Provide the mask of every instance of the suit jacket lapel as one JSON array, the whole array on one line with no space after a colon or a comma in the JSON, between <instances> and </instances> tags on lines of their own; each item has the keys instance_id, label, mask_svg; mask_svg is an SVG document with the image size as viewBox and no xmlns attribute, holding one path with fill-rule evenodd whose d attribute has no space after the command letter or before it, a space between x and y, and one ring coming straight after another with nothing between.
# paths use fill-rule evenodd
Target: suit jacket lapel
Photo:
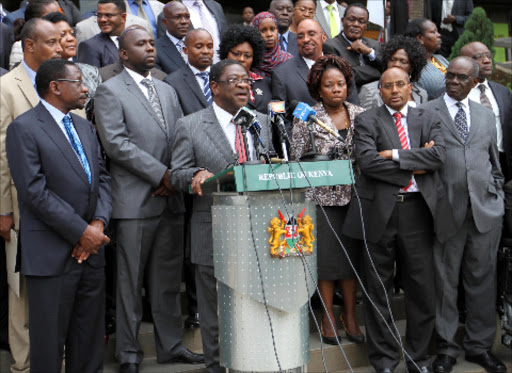
<instances>
[{"instance_id":1,"label":"suit jacket lapel","mask_svg":"<svg viewBox=\"0 0 512 373\"><path fill-rule=\"evenodd\" d=\"M102 39L103 39L105 48L111 53L115 60L117 60L119 59L119 52L111 38L108 35L101 33Z\"/></svg>"},{"instance_id":2,"label":"suit jacket lapel","mask_svg":"<svg viewBox=\"0 0 512 373\"><path fill-rule=\"evenodd\" d=\"M79 137L88 161L91 173L92 179L92 183L94 183L96 174L94 158L96 155L93 153L91 139L89 135L91 130L92 129L85 127L93 125L88 122L85 125L81 118L76 115L71 113L72 120Z\"/></svg>"},{"instance_id":3,"label":"suit jacket lapel","mask_svg":"<svg viewBox=\"0 0 512 373\"><path fill-rule=\"evenodd\" d=\"M316 16L317 20L321 26L323 30L327 30L328 31L326 33L329 40L331 38L330 31L329 33L330 29L329 24L324 15L324 12L321 6L320 7L320 3L317 3Z\"/></svg>"},{"instance_id":4,"label":"suit jacket lapel","mask_svg":"<svg viewBox=\"0 0 512 373\"><path fill-rule=\"evenodd\" d=\"M200 87L191 69L187 66L183 71L183 78L185 82L190 88L191 90L201 102L202 104L205 108L209 105L203 92L202 87Z\"/></svg>"},{"instance_id":5,"label":"suit jacket lapel","mask_svg":"<svg viewBox=\"0 0 512 373\"><path fill-rule=\"evenodd\" d=\"M443 97L445 96L443 95L437 99L438 101L438 105L436 105L436 109L439 113L442 120L442 122L450 131L455 138L462 143L462 140L453 120L449 112Z\"/></svg>"},{"instance_id":6,"label":"suit jacket lapel","mask_svg":"<svg viewBox=\"0 0 512 373\"><path fill-rule=\"evenodd\" d=\"M469 133L465 143L469 143L478 131L481 124L480 116L480 112L477 108L476 109L474 104L470 99L469 102L469 107L470 115L471 119Z\"/></svg>"},{"instance_id":7,"label":"suit jacket lapel","mask_svg":"<svg viewBox=\"0 0 512 373\"><path fill-rule=\"evenodd\" d=\"M88 185L89 184L87 176L77 156L68 139L54 119L42 104L39 104L36 109L38 119L41 123L43 129L61 151L64 157L70 164L73 169L82 180ZM83 137L79 135L84 149L86 147L82 141ZM90 160L90 150L88 155L86 151L86 154ZM89 145L87 142L87 148Z\"/></svg>"},{"instance_id":8,"label":"suit jacket lapel","mask_svg":"<svg viewBox=\"0 0 512 373\"><path fill-rule=\"evenodd\" d=\"M497 83L491 82L489 80L489 85L498 105L500 115L500 119L503 126L503 122L506 116L506 110L508 110L511 103L507 103L506 97L502 95L500 95L495 85Z\"/></svg>"},{"instance_id":9,"label":"suit jacket lapel","mask_svg":"<svg viewBox=\"0 0 512 373\"><path fill-rule=\"evenodd\" d=\"M223 129L218 121L212 106L210 106L204 111L203 118L203 122L206 128L205 131L206 134L211 140L215 145L216 149L221 153L229 164L232 164L236 162L236 156L232 149L226 136Z\"/></svg>"},{"instance_id":10,"label":"suit jacket lapel","mask_svg":"<svg viewBox=\"0 0 512 373\"><path fill-rule=\"evenodd\" d=\"M163 116L164 116L164 125L167 131L166 136L169 137L170 135L170 130L169 126L171 122L171 118L169 118L168 114L169 112L168 107L170 100L166 95L161 85L157 83L155 79L153 77L153 79L155 83L155 89L159 98Z\"/></svg>"},{"instance_id":11,"label":"suit jacket lapel","mask_svg":"<svg viewBox=\"0 0 512 373\"><path fill-rule=\"evenodd\" d=\"M165 54L174 64L178 66L184 66L184 62L183 58L177 48L166 35L165 37L165 43L162 45L163 47L161 52Z\"/></svg>"},{"instance_id":12,"label":"suit jacket lapel","mask_svg":"<svg viewBox=\"0 0 512 373\"><path fill-rule=\"evenodd\" d=\"M294 58L296 58L297 68L297 73L303 81L306 81L307 76L309 72L309 69L306 63L302 57L303 56L299 55Z\"/></svg>"},{"instance_id":13,"label":"suit jacket lapel","mask_svg":"<svg viewBox=\"0 0 512 373\"><path fill-rule=\"evenodd\" d=\"M398 134L398 131L395 124L394 119L390 114L386 107L383 105L379 107L377 119L388 136L389 141L392 145L393 149L402 149L402 148Z\"/></svg>"},{"instance_id":14,"label":"suit jacket lapel","mask_svg":"<svg viewBox=\"0 0 512 373\"><path fill-rule=\"evenodd\" d=\"M39 98L35 89L31 82L30 78L23 65L20 62L19 66L12 72L16 71L16 75L15 78L17 81L18 86L20 90L33 107L37 106L39 102Z\"/></svg>"}]
</instances>

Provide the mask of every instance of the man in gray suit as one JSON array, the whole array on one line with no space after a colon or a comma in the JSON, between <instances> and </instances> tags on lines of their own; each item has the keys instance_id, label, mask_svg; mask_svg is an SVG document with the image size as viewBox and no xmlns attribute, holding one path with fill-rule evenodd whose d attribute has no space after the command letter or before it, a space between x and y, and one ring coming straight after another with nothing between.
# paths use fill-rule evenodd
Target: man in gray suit
<instances>
[{"instance_id":1,"label":"man in gray suit","mask_svg":"<svg viewBox=\"0 0 512 373\"><path fill-rule=\"evenodd\" d=\"M269 11L275 16L278 22L279 41L282 50L284 50L297 57L299 54L297 42L297 35L289 30L289 28L292 22L293 10L293 4L291 0L272 0L269 7Z\"/></svg>"},{"instance_id":2,"label":"man in gray suit","mask_svg":"<svg viewBox=\"0 0 512 373\"><path fill-rule=\"evenodd\" d=\"M467 311L466 330L463 345L466 360L479 364L490 372L506 372L506 366L490 352L496 331L496 290L495 277L498 246L501 232L504 209L503 176L500 169L496 135L496 120L492 111L468 99L468 94L478 82L479 68L475 61L467 57L458 57L449 64L446 75L446 94L428 103L424 107L436 111L441 119L447 154L446 160L440 174L446 189L455 221L454 234L442 244L438 239L433 247L437 297L436 314L436 329L439 339L437 357L433 363L434 372L449 373L462 350L455 340L458 325L457 298L460 280L462 278Z\"/></svg>"},{"instance_id":3,"label":"man in gray suit","mask_svg":"<svg viewBox=\"0 0 512 373\"><path fill-rule=\"evenodd\" d=\"M211 208L213 201L211 195L203 195L201 185L210 177L237 163L238 159L235 149L236 127L231 120L241 107L246 106L250 92L250 81L247 71L238 61L224 60L212 66L210 73L210 85L213 96L213 104L205 109L178 120L173 152L171 180L173 187L182 191L188 191L190 185L194 194L191 221L191 261L195 264L198 307L201 320L201 330L206 367L209 373L224 372L224 368L219 366L219 356L216 283L213 264L213 245ZM257 113L258 121L262 128L261 137L270 148L272 142L268 116ZM256 159L263 150L256 140L249 136L248 147L252 159Z\"/></svg>"},{"instance_id":4,"label":"man in gray suit","mask_svg":"<svg viewBox=\"0 0 512 373\"><path fill-rule=\"evenodd\" d=\"M175 137L175 122L183 115L174 89L166 84L152 78L149 72L156 62L156 53L153 36L144 29L128 29L120 36L120 55L125 68L123 72L98 87L95 98L97 127L104 148L111 161L113 208L113 217L117 240L117 303L116 356L120 363L120 372L138 372L138 367L143 359L143 352L137 338L142 315L141 299L142 285L144 278L149 297L154 324L157 359L158 363L172 362L203 363L202 355L192 353L182 345L182 328L180 298L181 267L183 260L183 202L181 193L173 191L169 180L172 144Z\"/></svg>"},{"instance_id":5,"label":"man in gray suit","mask_svg":"<svg viewBox=\"0 0 512 373\"><path fill-rule=\"evenodd\" d=\"M342 30L343 26L342 27L341 19L344 15L346 7L337 4L336 0L318 0L315 14L314 19L319 23L329 39L336 37Z\"/></svg>"}]
</instances>

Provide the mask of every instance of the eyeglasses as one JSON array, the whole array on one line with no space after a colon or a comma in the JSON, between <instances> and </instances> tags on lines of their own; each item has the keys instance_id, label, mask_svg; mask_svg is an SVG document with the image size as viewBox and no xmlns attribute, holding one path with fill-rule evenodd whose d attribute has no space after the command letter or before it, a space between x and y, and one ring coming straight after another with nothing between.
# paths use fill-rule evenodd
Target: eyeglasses
<instances>
[{"instance_id":1,"label":"eyeglasses","mask_svg":"<svg viewBox=\"0 0 512 373\"><path fill-rule=\"evenodd\" d=\"M489 59L489 60L493 60L494 54L490 52L488 53L480 53L476 54L473 56L471 57L475 60L480 60L484 58L485 57Z\"/></svg>"},{"instance_id":2,"label":"eyeglasses","mask_svg":"<svg viewBox=\"0 0 512 373\"><path fill-rule=\"evenodd\" d=\"M108 19L109 20L113 18L114 16L122 14L123 13L99 13L95 12L96 17L101 19L102 18L104 17Z\"/></svg>"},{"instance_id":3,"label":"eyeglasses","mask_svg":"<svg viewBox=\"0 0 512 373\"><path fill-rule=\"evenodd\" d=\"M234 51L230 50L229 52L236 57L239 58L243 55L245 59L249 59L253 57L253 55L248 53L244 53L239 51Z\"/></svg>"},{"instance_id":4,"label":"eyeglasses","mask_svg":"<svg viewBox=\"0 0 512 373\"><path fill-rule=\"evenodd\" d=\"M381 87L382 88L386 90L391 90L395 86L398 88L396 89L400 89L410 83L408 82L403 81L400 81L396 82L391 82L383 84Z\"/></svg>"},{"instance_id":5,"label":"eyeglasses","mask_svg":"<svg viewBox=\"0 0 512 373\"><path fill-rule=\"evenodd\" d=\"M81 85L79 86L83 85L83 81L81 80L65 79L56 79L52 81L57 82L70 82L75 83Z\"/></svg>"},{"instance_id":6,"label":"eyeglasses","mask_svg":"<svg viewBox=\"0 0 512 373\"><path fill-rule=\"evenodd\" d=\"M444 79L452 81L456 79L461 82L465 82L472 78L471 77L465 74L455 74L451 72L447 72Z\"/></svg>"},{"instance_id":7,"label":"eyeglasses","mask_svg":"<svg viewBox=\"0 0 512 373\"><path fill-rule=\"evenodd\" d=\"M361 25L365 26L368 22L368 20L362 19L360 17L360 19L352 17L350 18L344 18L348 23L353 24L357 22Z\"/></svg>"},{"instance_id":8,"label":"eyeglasses","mask_svg":"<svg viewBox=\"0 0 512 373\"><path fill-rule=\"evenodd\" d=\"M251 85L255 82L254 81L252 78L241 78L243 79L235 78L229 78L231 79L223 80L219 80L216 82L221 83L225 83L228 85L236 85L242 83L246 84Z\"/></svg>"},{"instance_id":9,"label":"eyeglasses","mask_svg":"<svg viewBox=\"0 0 512 373\"><path fill-rule=\"evenodd\" d=\"M183 19L183 20L187 21L191 19L190 15L175 15L177 16L166 17L164 17L175 21L179 21Z\"/></svg>"}]
</instances>

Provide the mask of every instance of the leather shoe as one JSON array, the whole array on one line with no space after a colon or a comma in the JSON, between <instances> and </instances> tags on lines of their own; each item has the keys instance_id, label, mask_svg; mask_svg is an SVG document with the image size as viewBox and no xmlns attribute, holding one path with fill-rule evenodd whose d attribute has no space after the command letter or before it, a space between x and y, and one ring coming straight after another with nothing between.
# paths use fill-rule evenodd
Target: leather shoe
<instances>
[{"instance_id":1,"label":"leather shoe","mask_svg":"<svg viewBox=\"0 0 512 373\"><path fill-rule=\"evenodd\" d=\"M184 323L184 327L187 329L193 329L198 328L200 327L199 314L197 313L193 314L190 314L187 318Z\"/></svg>"},{"instance_id":2,"label":"leather shoe","mask_svg":"<svg viewBox=\"0 0 512 373\"><path fill-rule=\"evenodd\" d=\"M125 363L121 364L119 369L119 373L138 373L139 371L139 364L135 363Z\"/></svg>"},{"instance_id":3,"label":"leather shoe","mask_svg":"<svg viewBox=\"0 0 512 373\"><path fill-rule=\"evenodd\" d=\"M380 373L393 373L393 370L389 368L381 368L383 369L379 369L375 372Z\"/></svg>"},{"instance_id":4,"label":"leather shoe","mask_svg":"<svg viewBox=\"0 0 512 373\"><path fill-rule=\"evenodd\" d=\"M456 364L456 359L448 355L444 354L438 354L432 365L432 367L435 373L448 373L452 371L452 367Z\"/></svg>"},{"instance_id":5,"label":"leather shoe","mask_svg":"<svg viewBox=\"0 0 512 373\"><path fill-rule=\"evenodd\" d=\"M493 354L489 351L488 351L478 355L466 355L465 358L468 361L479 365L483 367L487 372L496 373L506 372L506 367L501 360L500 360Z\"/></svg>"},{"instance_id":6,"label":"leather shoe","mask_svg":"<svg viewBox=\"0 0 512 373\"><path fill-rule=\"evenodd\" d=\"M178 362L188 364L197 364L204 363L204 355L191 352L189 349L185 349L178 355L173 357L167 361L164 362L167 363L174 363Z\"/></svg>"}]
</instances>

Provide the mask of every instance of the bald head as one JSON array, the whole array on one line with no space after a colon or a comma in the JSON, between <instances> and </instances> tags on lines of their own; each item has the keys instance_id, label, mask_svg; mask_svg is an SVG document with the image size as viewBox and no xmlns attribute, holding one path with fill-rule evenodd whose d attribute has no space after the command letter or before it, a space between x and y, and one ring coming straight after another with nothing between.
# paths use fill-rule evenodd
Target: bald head
<instances>
[{"instance_id":1,"label":"bald head","mask_svg":"<svg viewBox=\"0 0 512 373\"><path fill-rule=\"evenodd\" d=\"M214 50L214 45L212 37L209 32L203 29L195 29L187 33L183 50L187 55L189 64L197 68L198 70L203 71L210 66L213 60Z\"/></svg>"},{"instance_id":2,"label":"bald head","mask_svg":"<svg viewBox=\"0 0 512 373\"><path fill-rule=\"evenodd\" d=\"M190 16L188 9L185 5L178 1L171 1L164 7L163 14L164 15L163 22L169 33L176 38L181 39L186 35L190 28L191 23Z\"/></svg>"},{"instance_id":3,"label":"bald head","mask_svg":"<svg viewBox=\"0 0 512 373\"><path fill-rule=\"evenodd\" d=\"M299 52L302 56L308 59L315 60L322 56L322 48L327 38L321 26L315 20L309 19L304 19L299 24L297 28L297 41Z\"/></svg>"},{"instance_id":4,"label":"bald head","mask_svg":"<svg viewBox=\"0 0 512 373\"><path fill-rule=\"evenodd\" d=\"M475 61L478 65L479 69L479 80L483 82L492 75L493 71L493 55L486 45L478 41L467 44L461 48L460 52L460 56L468 57Z\"/></svg>"}]
</instances>

